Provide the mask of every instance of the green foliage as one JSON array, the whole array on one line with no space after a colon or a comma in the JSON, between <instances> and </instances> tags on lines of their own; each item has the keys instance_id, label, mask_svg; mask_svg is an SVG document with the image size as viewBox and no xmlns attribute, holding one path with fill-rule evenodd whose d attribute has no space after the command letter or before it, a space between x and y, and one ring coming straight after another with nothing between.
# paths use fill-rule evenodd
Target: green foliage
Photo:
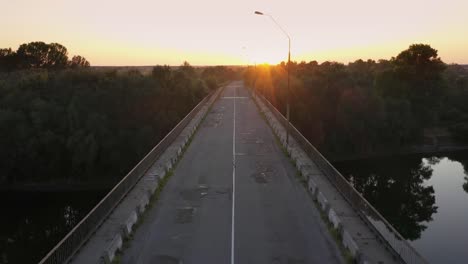
<instances>
[{"instance_id":1,"label":"green foliage","mask_svg":"<svg viewBox=\"0 0 468 264\"><path fill-rule=\"evenodd\" d=\"M0 74L0 143L2 147L0 151L0 184L9 184L29 182L66 181L91 181L116 182L122 177L183 118L208 92L205 83L191 66L187 64L174 70L167 66L156 66L151 75L146 76L137 71L118 73L114 71L99 71L88 69L54 71L42 70L31 70Z\"/></svg>"},{"instance_id":2,"label":"green foliage","mask_svg":"<svg viewBox=\"0 0 468 264\"><path fill-rule=\"evenodd\" d=\"M208 67L204 68L201 74L201 75L209 89L212 90L218 87L223 84L226 80L232 80L238 78L237 73L237 72L230 68L226 66L216 66L212 67Z\"/></svg>"},{"instance_id":3,"label":"green foliage","mask_svg":"<svg viewBox=\"0 0 468 264\"><path fill-rule=\"evenodd\" d=\"M30 42L32 43L24 44L20 45L16 53L20 61L21 68L63 68L67 65L68 57L68 52L66 48L60 44L56 43L47 44L43 42Z\"/></svg>"},{"instance_id":4,"label":"green foliage","mask_svg":"<svg viewBox=\"0 0 468 264\"><path fill-rule=\"evenodd\" d=\"M84 57L77 55L79 56L73 56L72 60L68 62L69 67L73 68L88 67L90 66L90 64Z\"/></svg>"},{"instance_id":5,"label":"green foliage","mask_svg":"<svg viewBox=\"0 0 468 264\"><path fill-rule=\"evenodd\" d=\"M11 48L7 49L0 49L0 71L9 72L22 69L63 69L67 67L75 68L84 67L89 67L90 63L82 56L74 56L70 62L68 59L68 53L67 48L60 44L56 43L47 44L43 42L38 41L36 42L32 42L20 45L16 52L12 51Z\"/></svg>"},{"instance_id":6,"label":"green foliage","mask_svg":"<svg viewBox=\"0 0 468 264\"><path fill-rule=\"evenodd\" d=\"M320 64L315 61L297 63L291 61L291 86L290 91L291 121L310 141L324 152L335 156L360 155L371 155L375 153L395 150L421 142L423 128L437 126L448 127L456 123L468 122L468 72L465 68L445 65L438 56L437 51L428 45L414 44L391 60L368 61L358 60L347 65L334 62L325 62ZM286 65L283 63L276 66L263 65L255 67L249 67L243 75L246 83L264 95L281 111L285 114L287 85ZM461 138L467 134L459 125L451 130Z\"/></svg>"}]
</instances>

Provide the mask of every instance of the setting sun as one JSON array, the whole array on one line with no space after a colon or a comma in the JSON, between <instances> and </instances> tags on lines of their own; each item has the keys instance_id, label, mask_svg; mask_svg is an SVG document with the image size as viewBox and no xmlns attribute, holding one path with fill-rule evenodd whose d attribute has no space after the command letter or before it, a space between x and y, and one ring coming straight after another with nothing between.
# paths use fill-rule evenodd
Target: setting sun
<instances>
[{"instance_id":1,"label":"setting sun","mask_svg":"<svg viewBox=\"0 0 468 264\"><path fill-rule=\"evenodd\" d=\"M296 61L307 60L350 62L359 58L368 59L389 58L412 43L429 43L438 50L444 62L468 63L468 37L466 33L468 2L463 0L433 1L405 1L401 0L383 3L367 0L355 2L338 1L316 2L297 0L285 2L274 2L265 0L224 2L210 0L190 1L159 1L139 0L130 2L121 0L84 1L58 1L54 0L34 1L16 1L6 1L2 5L3 12L0 21L5 26L0 37L0 47L15 48L20 44L32 41L58 42L87 57L93 65L143 65L164 64L177 65L186 60L196 65L239 64L266 62L272 64L287 60L287 40L280 30L266 17L253 15L254 10L260 10L273 15L291 36L291 59ZM419 11L424 5L424 13Z\"/></svg>"}]
</instances>

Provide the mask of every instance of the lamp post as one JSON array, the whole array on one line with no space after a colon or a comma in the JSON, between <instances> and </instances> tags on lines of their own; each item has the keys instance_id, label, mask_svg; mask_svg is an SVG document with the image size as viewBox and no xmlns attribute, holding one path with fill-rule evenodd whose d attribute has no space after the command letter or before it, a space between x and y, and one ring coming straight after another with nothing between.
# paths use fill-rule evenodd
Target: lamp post
<instances>
[{"instance_id":1,"label":"lamp post","mask_svg":"<svg viewBox=\"0 0 468 264\"><path fill-rule=\"evenodd\" d=\"M254 14L259 15L264 15L269 17L281 31L285 34L288 39L288 53L287 74L287 81L286 102L286 117L287 121L286 134L286 144L288 147L289 143L289 139L290 121L290 105L289 101L290 85L290 55L291 43L291 39L289 35L277 22L272 16L266 13L255 11Z\"/></svg>"}]
</instances>

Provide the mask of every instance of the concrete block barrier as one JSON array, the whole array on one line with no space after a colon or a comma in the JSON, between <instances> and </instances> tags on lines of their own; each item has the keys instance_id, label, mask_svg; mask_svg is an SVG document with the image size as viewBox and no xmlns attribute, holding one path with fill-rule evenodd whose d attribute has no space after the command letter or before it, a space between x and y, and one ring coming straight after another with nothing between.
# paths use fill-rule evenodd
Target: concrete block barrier
<instances>
[{"instance_id":1,"label":"concrete block barrier","mask_svg":"<svg viewBox=\"0 0 468 264\"><path fill-rule=\"evenodd\" d=\"M181 142L178 147L177 150L177 155L178 159L181 157L183 148L184 148L184 146L183 142Z\"/></svg>"},{"instance_id":2,"label":"concrete block barrier","mask_svg":"<svg viewBox=\"0 0 468 264\"><path fill-rule=\"evenodd\" d=\"M137 221L138 220L138 216L136 211L133 211L128 218L124 223L122 226L122 233L124 237L128 237L131 233L134 225Z\"/></svg>"},{"instance_id":3,"label":"concrete block barrier","mask_svg":"<svg viewBox=\"0 0 468 264\"><path fill-rule=\"evenodd\" d=\"M109 264L112 263L113 260L118 251L122 248L123 242L123 240L121 234L117 234L112 240L108 247L108 248L105 249L101 258L101 263Z\"/></svg>"},{"instance_id":4,"label":"concrete block barrier","mask_svg":"<svg viewBox=\"0 0 468 264\"><path fill-rule=\"evenodd\" d=\"M342 243L345 248L349 250L352 256L356 259L358 259L359 255L359 249L357 245L357 244L349 233L348 231L344 230L342 232Z\"/></svg>"},{"instance_id":5,"label":"concrete block barrier","mask_svg":"<svg viewBox=\"0 0 468 264\"><path fill-rule=\"evenodd\" d=\"M308 189L312 196L314 200L316 199L317 195L318 189L317 185L313 179L309 178L308 183Z\"/></svg>"},{"instance_id":6,"label":"concrete block barrier","mask_svg":"<svg viewBox=\"0 0 468 264\"><path fill-rule=\"evenodd\" d=\"M302 176L302 170L310 166L310 160L306 158L301 155L301 156L296 159L296 167L301 174Z\"/></svg>"},{"instance_id":7,"label":"concrete block barrier","mask_svg":"<svg viewBox=\"0 0 468 264\"><path fill-rule=\"evenodd\" d=\"M341 226L341 221L337 214L333 208L330 208L328 214L328 219L332 224L335 229L340 230Z\"/></svg>"},{"instance_id":8,"label":"concrete block barrier","mask_svg":"<svg viewBox=\"0 0 468 264\"><path fill-rule=\"evenodd\" d=\"M276 122L272 122L271 125L275 133L277 134L278 128L278 124Z\"/></svg>"},{"instance_id":9,"label":"concrete block barrier","mask_svg":"<svg viewBox=\"0 0 468 264\"><path fill-rule=\"evenodd\" d=\"M314 174L313 175L313 170L310 168L313 167L309 164L305 164L307 165L302 166L299 171L300 171L301 175L308 181Z\"/></svg>"},{"instance_id":10,"label":"concrete block barrier","mask_svg":"<svg viewBox=\"0 0 468 264\"><path fill-rule=\"evenodd\" d=\"M170 171L172 169L173 165L173 163L171 159L170 159L166 161L165 164L165 169L166 171Z\"/></svg>"},{"instance_id":11,"label":"concrete block barrier","mask_svg":"<svg viewBox=\"0 0 468 264\"><path fill-rule=\"evenodd\" d=\"M147 175L150 176L154 176L160 179L164 178L164 177L166 173L166 168L161 165L156 163L155 165L148 170Z\"/></svg>"},{"instance_id":12,"label":"concrete block barrier","mask_svg":"<svg viewBox=\"0 0 468 264\"><path fill-rule=\"evenodd\" d=\"M286 147L287 153L288 153L291 158L292 158L292 153L294 149L291 145L287 146Z\"/></svg>"},{"instance_id":13,"label":"concrete block barrier","mask_svg":"<svg viewBox=\"0 0 468 264\"><path fill-rule=\"evenodd\" d=\"M326 214L328 214L329 207L329 202L328 200L320 190L317 195L317 200L319 204L322 211Z\"/></svg>"},{"instance_id":14,"label":"concrete block barrier","mask_svg":"<svg viewBox=\"0 0 468 264\"><path fill-rule=\"evenodd\" d=\"M286 147L287 145L286 138L287 137L283 136L278 137L280 138L280 141L283 147Z\"/></svg>"},{"instance_id":15,"label":"concrete block barrier","mask_svg":"<svg viewBox=\"0 0 468 264\"><path fill-rule=\"evenodd\" d=\"M149 185L148 194L150 198L154 193L158 187L159 185L159 180L160 182L159 178L157 178L153 181L155 182L150 183Z\"/></svg>"},{"instance_id":16,"label":"concrete block barrier","mask_svg":"<svg viewBox=\"0 0 468 264\"><path fill-rule=\"evenodd\" d=\"M137 211L138 215L142 215L145 211L147 206L148 206L149 202L149 196L147 195L143 195L143 196L140 200L137 206Z\"/></svg>"},{"instance_id":17,"label":"concrete block barrier","mask_svg":"<svg viewBox=\"0 0 468 264\"><path fill-rule=\"evenodd\" d=\"M296 163L298 159L302 158L301 152L298 148L294 147L293 146L290 154L292 160Z\"/></svg>"},{"instance_id":18,"label":"concrete block barrier","mask_svg":"<svg viewBox=\"0 0 468 264\"><path fill-rule=\"evenodd\" d=\"M141 180L145 182L144 186L145 189L148 194L149 197L153 194L158 185L159 177L155 175L151 175L147 174Z\"/></svg>"},{"instance_id":19,"label":"concrete block barrier","mask_svg":"<svg viewBox=\"0 0 468 264\"><path fill-rule=\"evenodd\" d=\"M173 167L173 165L175 165L178 160L179 157L178 152L179 148L177 146L173 146L169 148L168 149L168 157Z\"/></svg>"},{"instance_id":20,"label":"concrete block barrier","mask_svg":"<svg viewBox=\"0 0 468 264\"><path fill-rule=\"evenodd\" d=\"M321 175L323 174L321 170L313 163L307 163L307 165L302 167L300 170L301 174L305 176L310 177L313 175Z\"/></svg>"}]
</instances>

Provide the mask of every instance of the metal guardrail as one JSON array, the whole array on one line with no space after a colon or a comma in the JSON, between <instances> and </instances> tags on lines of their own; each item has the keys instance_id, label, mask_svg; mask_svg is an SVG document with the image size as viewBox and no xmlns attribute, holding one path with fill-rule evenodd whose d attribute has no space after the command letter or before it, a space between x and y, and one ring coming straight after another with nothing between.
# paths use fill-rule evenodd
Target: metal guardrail
<instances>
[{"instance_id":1,"label":"metal guardrail","mask_svg":"<svg viewBox=\"0 0 468 264\"><path fill-rule=\"evenodd\" d=\"M405 263L421 263L428 264L427 260L409 244L389 222L361 195L345 178L295 127L291 124L289 132L300 145L301 147L323 172L329 180L368 225L373 228L386 244L391 251ZM288 123L286 118L262 95L258 96L261 98L270 110L286 129Z\"/></svg>"},{"instance_id":2,"label":"metal guardrail","mask_svg":"<svg viewBox=\"0 0 468 264\"><path fill-rule=\"evenodd\" d=\"M38 263L41 264L60 264L69 262L71 258L84 244L91 236L94 231L102 224L107 217L126 195L135 185L144 174L178 136L208 100L214 96L218 96L222 87L217 90L212 92L208 95L167 134L140 162L98 203L55 247Z\"/></svg>"}]
</instances>

